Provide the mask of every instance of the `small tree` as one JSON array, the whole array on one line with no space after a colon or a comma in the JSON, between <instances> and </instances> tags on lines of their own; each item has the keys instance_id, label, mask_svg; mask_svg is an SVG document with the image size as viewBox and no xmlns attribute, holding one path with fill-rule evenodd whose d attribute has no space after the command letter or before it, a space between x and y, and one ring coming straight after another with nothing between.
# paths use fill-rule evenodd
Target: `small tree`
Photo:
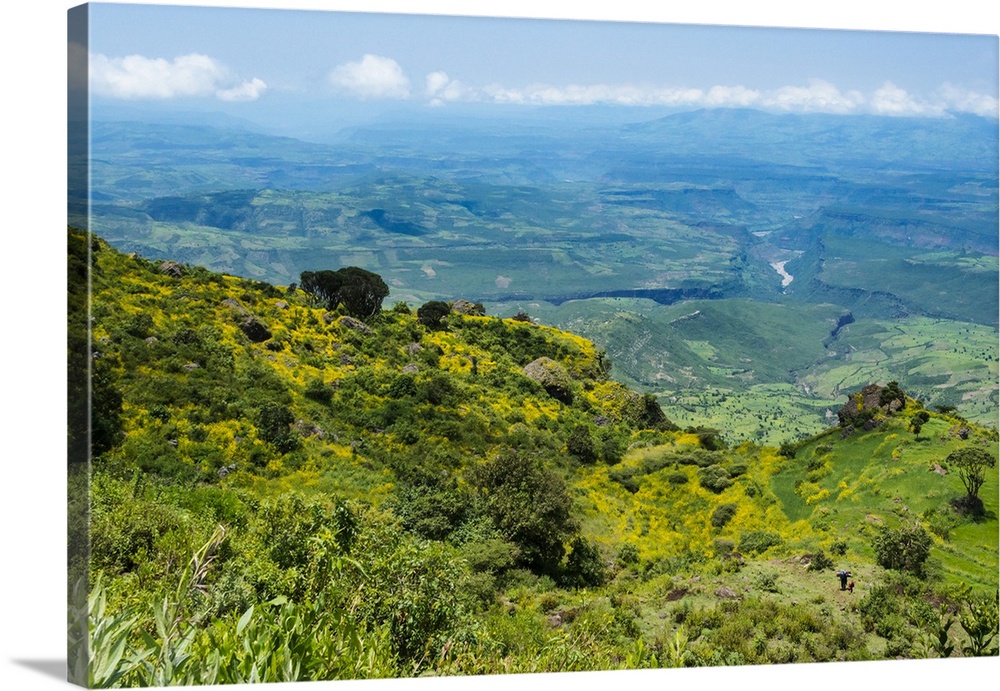
<instances>
[{"instance_id":1,"label":"small tree","mask_svg":"<svg viewBox=\"0 0 1000 691\"><path fill-rule=\"evenodd\" d=\"M604 584L607 579L607 570L602 560L600 552L595 544L580 536L576 536L571 543L564 574L563 580L566 585L577 588L596 587Z\"/></svg>"},{"instance_id":2,"label":"small tree","mask_svg":"<svg viewBox=\"0 0 1000 691\"><path fill-rule=\"evenodd\" d=\"M702 486L711 491L717 493L721 492L732 484L729 472L720 465L714 464L704 468L700 468L697 472L699 482Z\"/></svg>"},{"instance_id":3,"label":"small tree","mask_svg":"<svg viewBox=\"0 0 1000 691\"><path fill-rule=\"evenodd\" d=\"M922 429L922 426L930 420L930 414L925 410L919 410L911 419L910 429L915 435L919 435Z\"/></svg>"},{"instance_id":4,"label":"small tree","mask_svg":"<svg viewBox=\"0 0 1000 691\"><path fill-rule=\"evenodd\" d=\"M300 276L300 288L309 295L314 304L324 305L328 310L334 310L342 304L350 315L362 319L373 317L381 311L382 302L389 293L389 288L379 275L357 267L345 267L336 271L326 270L315 272L302 272Z\"/></svg>"},{"instance_id":5,"label":"small tree","mask_svg":"<svg viewBox=\"0 0 1000 691\"><path fill-rule=\"evenodd\" d=\"M595 444L588 428L584 425L577 425L572 430L567 439L567 449L568 453L582 463L587 464L592 464L597 461L598 455Z\"/></svg>"},{"instance_id":6,"label":"small tree","mask_svg":"<svg viewBox=\"0 0 1000 691\"><path fill-rule=\"evenodd\" d=\"M451 308L446 302L440 301L429 301L417 309L417 318L418 322L429 328L437 328L445 317L451 312Z\"/></svg>"},{"instance_id":7,"label":"small tree","mask_svg":"<svg viewBox=\"0 0 1000 691\"><path fill-rule=\"evenodd\" d=\"M255 421L259 438L273 445L279 452L284 453L297 449L300 442L290 428L295 419L293 414L287 406L276 402L267 401L258 409Z\"/></svg>"},{"instance_id":8,"label":"small tree","mask_svg":"<svg viewBox=\"0 0 1000 691\"><path fill-rule=\"evenodd\" d=\"M908 571L919 576L923 575L924 564L929 555L931 543L931 537L921 526L915 525L911 528L892 529L885 527L881 527L872 544L878 562L883 568L902 571Z\"/></svg>"},{"instance_id":9,"label":"small tree","mask_svg":"<svg viewBox=\"0 0 1000 691\"><path fill-rule=\"evenodd\" d=\"M389 288L379 275L357 267L346 267L336 272L343 277L343 284L338 294L349 314L360 319L368 319L380 313L382 303L389 293Z\"/></svg>"},{"instance_id":10,"label":"small tree","mask_svg":"<svg viewBox=\"0 0 1000 691\"><path fill-rule=\"evenodd\" d=\"M312 304L323 305L329 310L335 310L341 302L339 292L343 284L343 279L338 272L330 270L322 270L315 272L307 271L300 273L300 288L309 295Z\"/></svg>"},{"instance_id":11,"label":"small tree","mask_svg":"<svg viewBox=\"0 0 1000 691\"><path fill-rule=\"evenodd\" d=\"M575 525L571 515L572 501L565 482L559 475L544 467L537 458L512 450L507 450L468 471L468 481L477 493L484 513L492 520L504 538L517 546L520 551L520 562L542 573L555 574L564 554L564 541L575 532Z\"/></svg>"},{"instance_id":12,"label":"small tree","mask_svg":"<svg viewBox=\"0 0 1000 691\"><path fill-rule=\"evenodd\" d=\"M964 500L965 507L981 514L983 505L977 494L986 480L986 469L996 467L996 457L983 449L975 448L964 448L951 452L945 459L946 464L957 469L961 480L967 492L967 496Z\"/></svg>"}]
</instances>

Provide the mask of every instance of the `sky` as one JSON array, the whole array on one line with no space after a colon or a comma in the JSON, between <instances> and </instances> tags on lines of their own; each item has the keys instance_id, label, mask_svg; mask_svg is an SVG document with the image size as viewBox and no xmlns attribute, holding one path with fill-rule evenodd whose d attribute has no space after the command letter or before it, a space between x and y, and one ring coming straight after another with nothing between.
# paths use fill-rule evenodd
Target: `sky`
<instances>
[{"instance_id":1,"label":"sky","mask_svg":"<svg viewBox=\"0 0 1000 691\"><path fill-rule=\"evenodd\" d=\"M0 585L8 594L0 636L0 686L28 691L66 688L62 671L65 661L64 621L65 467L65 283L58 278L65 261L67 10L79 3L74 0L35 0L10 6L0 27L4 127L0 128L6 182L4 268L0 275L0 289L5 297L0 357L5 364L4 390L10 403L0 417L5 459L4 483L0 483L0 523L7 568L0 570ZM650 2L646 0L300 0L286 0L284 6L358 11L459 13L509 16L747 25L987 34L995 38L1000 31L1000 9L982 0L920 2L761 0L700 0L696 2ZM475 41L461 64L434 60L416 62L399 48L427 43L418 34L388 44L364 45L307 28L296 42L280 51L248 27L235 23L213 30L200 24L138 30L123 24L117 37L102 35L100 51L111 60L133 54L172 61L185 54L202 53L231 71L215 90L232 88L259 77L267 86L256 101L223 102L213 93L190 98L191 107L250 107L281 91L280 65L292 62L306 41L329 44L330 55L303 62L300 71L285 73L305 84L321 84L336 66L359 61L367 52L394 59L408 79L414 100L434 70L475 87L495 82L523 88L540 58L517 43L487 52ZM768 666L680 670L638 670L626 674L574 673L571 683L582 691L627 685L630 689L699 688L836 691L894 684L914 691L946 688L964 680L998 678L1000 658L965 660ZM778 50L768 66L759 61L759 83L740 73L705 73L715 82L761 89L808 84L808 78L825 79L843 92L854 89L868 95L888 80L911 95L925 97L947 81L996 98L996 43L992 43L993 63L969 57L971 66L939 57L935 48L901 60L902 68L891 72L854 64L852 51L797 73L791 71L813 59L809 53L783 57ZM524 691L559 688L566 677L493 677L422 680L269 685L267 691L347 689L449 691L498 691L515 686ZM696 86L694 71L729 49L718 45L695 56L674 58L675 79L665 72L654 74L640 61L624 78L598 72L584 51L591 79L572 75L573 61L561 55L546 71L532 74L555 85L599 80L611 84L648 78L661 86ZM521 76L486 72L499 54L526 66ZM200 4L266 7L280 0L205 0ZM977 69L983 69L984 88L966 78ZM478 53L482 55L480 72L470 72ZM954 64L954 72L937 72L940 64ZM180 101L145 101L159 108ZM754 54L771 52L767 41ZM903 73L912 60L922 67ZM451 46L439 46L442 57ZM124 106L139 101L113 101Z\"/></svg>"},{"instance_id":2,"label":"sky","mask_svg":"<svg viewBox=\"0 0 1000 691\"><path fill-rule=\"evenodd\" d=\"M151 113L178 110L222 112L260 122L280 123L289 131L320 113L361 119L393 109L457 109L471 105L504 113L517 108L606 104L631 107L641 118L642 108L690 109L724 107L751 107L779 112L941 116L962 112L997 118L998 44L997 35L859 30L780 28L646 22L402 14L349 11L277 10L249 7L196 7L91 3L90 8L89 81L94 104Z\"/></svg>"}]
</instances>

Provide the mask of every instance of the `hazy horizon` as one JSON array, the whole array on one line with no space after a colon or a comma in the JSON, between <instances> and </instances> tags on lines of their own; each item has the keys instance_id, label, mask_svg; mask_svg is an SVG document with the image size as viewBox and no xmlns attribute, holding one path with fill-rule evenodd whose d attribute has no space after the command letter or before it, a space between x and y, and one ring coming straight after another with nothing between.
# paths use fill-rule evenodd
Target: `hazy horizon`
<instances>
[{"instance_id":1,"label":"hazy horizon","mask_svg":"<svg viewBox=\"0 0 1000 691\"><path fill-rule=\"evenodd\" d=\"M691 25L658 23L468 17L329 11L142 5L96 3L90 5L89 84L94 115L130 112L151 119L175 117L180 113L225 114L293 137L326 137L338 129L390 116L440 116L473 112L509 115L552 109L559 116L590 106L609 106L607 113L624 121L648 120L672 112L710 108L749 108L779 113L819 113L943 117L961 113L997 118L997 37L981 35Z\"/></svg>"}]
</instances>

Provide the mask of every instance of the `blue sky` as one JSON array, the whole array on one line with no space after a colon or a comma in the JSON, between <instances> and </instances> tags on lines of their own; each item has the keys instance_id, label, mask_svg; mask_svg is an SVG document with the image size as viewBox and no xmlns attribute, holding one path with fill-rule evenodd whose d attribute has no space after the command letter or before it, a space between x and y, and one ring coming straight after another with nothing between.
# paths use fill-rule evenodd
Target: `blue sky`
<instances>
[{"instance_id":1,"label":"blue sky","mask_svg":"<svg viewBox=\"0 0 1000 691\"><path fill-rule=\"evenodd\" d=\"M360 12L140 5L91 4L90 47L90 90L97 104L118 104L147 111L178 109L228 112L253 120L295 119L295 109L308 102L314 117L317 109L357 115L404 107L446 109L473 103L482 106L563 106L605 104L649 108L750 107L782 112L869 113L899 116L939 116L958 112L997 117L998 43L996 35L716 26L638 22L408 15ZM320 6L339 8L344 3L328 2Z\"/></svg>"}]
</instances>

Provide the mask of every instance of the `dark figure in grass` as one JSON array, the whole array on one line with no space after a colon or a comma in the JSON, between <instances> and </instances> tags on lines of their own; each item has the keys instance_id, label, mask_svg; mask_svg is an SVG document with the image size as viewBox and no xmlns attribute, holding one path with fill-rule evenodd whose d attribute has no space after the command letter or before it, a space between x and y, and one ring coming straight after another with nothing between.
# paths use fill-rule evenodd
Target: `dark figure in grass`
<instances>
[{"instance_id":1,"label":"dark figure in grass","mask_svg":"<svg viewBox=\"0 0 1000 691\"><path fill-rule=\"evenodd\" d=\"M848 579L851 575L849 571L838 571L837 574L840 580L841 589L842 591L847 589L847 585Z\"/></svg>"},{"instance_id":2,"label":"dark figure in grass","mask_svg":"<svg viewBox=\"0 0 1000 691\"><path fill-rule=\"evenodd\" d=\"M848 591L852 594L855 586L855 582L856 581L852 580L848 583L847 587Z\"/></svg>"}]
</instances>

